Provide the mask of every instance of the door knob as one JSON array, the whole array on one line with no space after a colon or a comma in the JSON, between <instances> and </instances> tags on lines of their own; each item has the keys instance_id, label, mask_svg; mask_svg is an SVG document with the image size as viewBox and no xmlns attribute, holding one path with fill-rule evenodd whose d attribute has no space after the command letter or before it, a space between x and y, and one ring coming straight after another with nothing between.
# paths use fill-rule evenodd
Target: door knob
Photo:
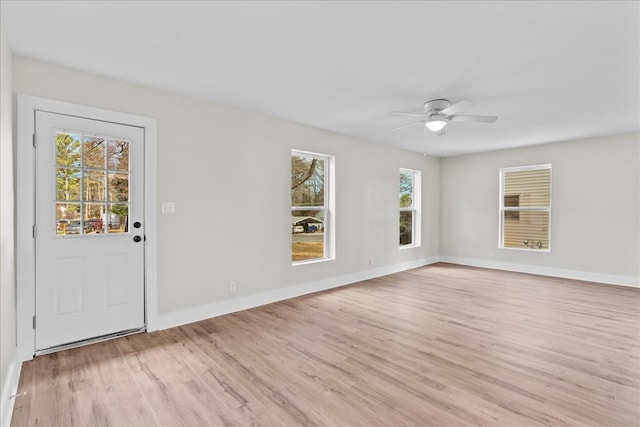
<instances>
[{"instance_id":1,"label":"door knob","mask_svg":"<svg viewBox=\"0 0 640 427\"><path fill-rule=\"evenodd\" d=\"M137 235L133 237L134 242L140 242L142 240L140 236Z\"/></svg>"}]
</instances>

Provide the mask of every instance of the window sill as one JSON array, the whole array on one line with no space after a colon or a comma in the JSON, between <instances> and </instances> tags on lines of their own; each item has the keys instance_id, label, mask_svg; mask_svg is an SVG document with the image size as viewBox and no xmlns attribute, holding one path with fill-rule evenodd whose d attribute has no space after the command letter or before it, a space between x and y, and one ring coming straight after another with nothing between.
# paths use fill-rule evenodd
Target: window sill
<instances>
[{"instance_id":1,"label":"window sill","mask_svg":"<svg viewBox=\"0 0 640 427\"><path fill-rule=\"evenodd\" d=\"M334 260L336 258L318 258L320 259L315 259L298 261L292 262L291 266L298 266L312 264L320 263Z\"/></svg>"},{"instance_id":2,"label":"window sill","mask_svg":"<svg viewBox=\"0 0 640 427\"><path fill-rule=\"evenodd\" d=\"M528 248L524 248L506 247L499 247L499 249L507 250L520 251L532 252L551 253L550 249L544 249Z\"/></svg>"},{"instance_id":3,"label":"window sill","mask_svg":"<svg viewBox=\"0 0 640 427\"><path fill-rule=\"evenodd\" d=\"M407 245L399 246L399 249L402 250L408 249L417 248L421 246L420 244L410 244L412 245Z\"/></svg>"}]
</instances>

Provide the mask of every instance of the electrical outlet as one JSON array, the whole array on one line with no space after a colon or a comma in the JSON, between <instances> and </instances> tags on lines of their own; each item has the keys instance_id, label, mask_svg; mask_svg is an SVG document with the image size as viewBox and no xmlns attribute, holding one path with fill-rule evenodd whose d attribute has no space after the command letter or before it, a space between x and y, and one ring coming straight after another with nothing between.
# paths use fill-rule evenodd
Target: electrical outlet
<instances>
[{"instance_id":1,"label":"electrical outlet","mask_svg":"<svg viewBox=\"0 0 640 427\"><path fill-rule=\"evenodd\" d=\"M491 258L495 257L495 253L494 251L490 251L489 253L490 257L493 257Z\"/></svg>"},{"instance_id":2,"label":"electrical outlet","mask_svg":"<svg viewBox=\"0 0 640 427\"><path fill-rule=\"evenodd\" d=\"M369 264L371 267L374 263L374 258L370 258L369 260Z\"/></svg>"},{"instance_id":3,"label":"electrical outlet","mask_svg":"<svg viewBox=\"0 0 640 427\"><path fill-rule=\"evenodd\" d=\"M233 282L233 281L229 283L229 293L235 293L237 289L236 284L236 282Z\"/></svg>"}]
</instances>

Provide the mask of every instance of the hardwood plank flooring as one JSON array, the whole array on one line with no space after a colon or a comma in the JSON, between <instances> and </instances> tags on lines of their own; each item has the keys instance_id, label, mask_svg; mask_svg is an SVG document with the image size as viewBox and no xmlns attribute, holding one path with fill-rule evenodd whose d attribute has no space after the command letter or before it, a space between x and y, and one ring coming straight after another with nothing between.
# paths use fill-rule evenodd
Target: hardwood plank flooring
<instances>
[{"instance_id":1,"label":"hardwood plank flooring","mask_svg":"<svg viewBox=\"0 0 640 427\"><path fill-rule=\"evenodd\" d=\"M135 335L39 357L23 365L18 392L28 394L17 397L11 426L610 426L640 426L640 289L441 264L437 264L163 331Z\"/></svg>"}]
</instances>

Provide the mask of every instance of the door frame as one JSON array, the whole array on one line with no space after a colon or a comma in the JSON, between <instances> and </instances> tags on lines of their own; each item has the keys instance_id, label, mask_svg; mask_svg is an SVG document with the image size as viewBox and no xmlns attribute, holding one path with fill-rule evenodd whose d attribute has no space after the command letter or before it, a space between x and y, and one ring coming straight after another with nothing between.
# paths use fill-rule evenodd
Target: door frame
<instances>
[{"instance_id":1,"label":"door frame","mask_svg":"<svg viewBox=\"0 0 640 427\"><path fill-rule=\"evenodd\" d=\"M144 214L146 243L144 264L145 274L145 321L147 331L157 330L158 309L157 302L157 120L152 118L33 96L17 94L16 199L16 225L17 325L17 354L20 361L29 361L35 356L35 330L32 325L35 314L35 240L33 234L35 219L35 153L33 143L35 131L35 111L41 111L69 115L143 128L145 145L144 162Z\"/></svg>"}]
</instances>

